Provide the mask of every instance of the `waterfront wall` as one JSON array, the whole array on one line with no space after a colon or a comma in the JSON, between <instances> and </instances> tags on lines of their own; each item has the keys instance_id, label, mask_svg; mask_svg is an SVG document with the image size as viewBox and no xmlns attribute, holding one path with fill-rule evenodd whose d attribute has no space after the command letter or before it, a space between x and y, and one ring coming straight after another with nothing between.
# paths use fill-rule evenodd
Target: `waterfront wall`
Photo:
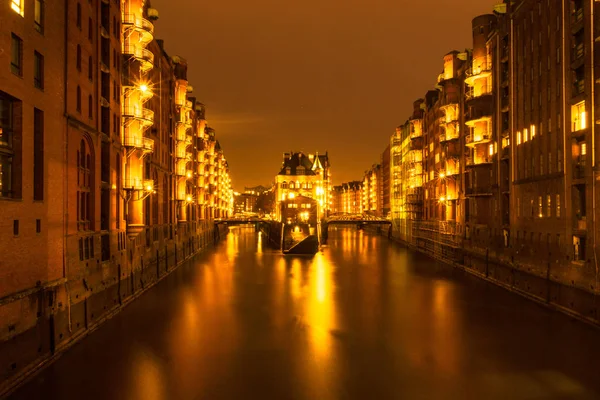
<instances>
[{"instance_id":1,"label":"waterfront wall","mask_svg":"<svg viewBox=\"0 0 600 400\"><path fill-rule=\"evenodd\" d=\"M125 252L121 262L112 261L89 265L83 277L61 281L50 287L42 286L0 300L0 315L4 321L14 319L20 323L10 325L0 338L0 397L14 389L26 379L72 345L92 332L108 319L113 316L192 256L208 249L227 233L227 227L220 225L215 226L211 220L179 225L173 238L162 237L150 248L141 246Z\"/></svg>"}]
</instances>

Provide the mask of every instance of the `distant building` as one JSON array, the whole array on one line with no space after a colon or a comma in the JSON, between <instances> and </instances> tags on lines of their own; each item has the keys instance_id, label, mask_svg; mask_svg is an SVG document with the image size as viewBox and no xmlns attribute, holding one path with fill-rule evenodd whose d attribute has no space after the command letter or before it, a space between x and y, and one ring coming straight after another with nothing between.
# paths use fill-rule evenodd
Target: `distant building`
<instances>
[{"instance_id":1,"label":"distant building","mask_svg":"<svg viewBox=\"0 0 600 400\"><path fill-rule=\"evenodd\" d=\"M257 194L249 193L236 193L234 196L234 207L235 213L249 213L254 212L257 204L258 196Z\"/></svg>"},{"instance_id":2,"label":"distant building","mask_svg":"<svg viewBox=\"0 0 600 400\"><path fill-rule=\"evenodd\" d=\"M330 166L328 154L320 155L305 154L301 152L284 153L282 167L276 178L275 193L276 209L276 218L281 218L278 205L280 201L299 195L310 197L316 199L320 207L319 214L322 217L327 214L331 206L331 190L333 189L330 184Z\"/></svg>"},{"instance_id":3,"label":"distant building","mask_svg":"<svg viewBox=\"0 0 600 400\"><path fill-rule=\"evenodd\" d=\"M390 212L391 208L390 199L390 146L389 144L381 155L382 177L382 216L387 216Z\"/></svg>"},{"instance_id":4,"label":"distant building","mask_svg":"<svg viewBox=\"0 0 600 400\"><path fill-rule=\"evenodd\" d=\"M362 190L362 212L377 216L383 216L383 201L382 178L382 168L380 164L375 164L367 171L366 171L363 179Z\"/></svg>"},{"instance_id":5,"label":"distant building","mask_svg":"<svg viewBox=\"0 0 600 400\"><path fill-rule=\"evenodd\" d=\"M261 185L257 185L259 186L251 187L245 187L244 189L244 193L248 194L259 195L268 191L272 188L270 187L263 186Z\"/></svg>"},{"instance_id":6,"label":"distant building","mask_svg":"<svg viewBox=\"0 0 600 400\"><path fill-rule=\"evenodd\" d=\"M333 206L330 213L341 214L362 214L362 183L358 181L353 181L334 187L332 193L332 202Z\"/></svg>"}]
</instances>

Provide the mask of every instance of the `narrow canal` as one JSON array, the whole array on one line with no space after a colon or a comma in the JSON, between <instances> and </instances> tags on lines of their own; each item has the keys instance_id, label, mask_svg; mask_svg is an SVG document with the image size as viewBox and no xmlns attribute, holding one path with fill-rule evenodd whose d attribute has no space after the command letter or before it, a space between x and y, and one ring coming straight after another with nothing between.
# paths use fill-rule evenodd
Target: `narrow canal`
<instances>
[{"instance_id":1,"label":"narrow canal","mask_svg":"<svg viewBox=\"0 0 600 400\"><path fill-rule=\"evenodd\" d=\"M396 245L384 238L351 229L331 229L328 247L313 257L284 256L267 248L262 237L251 228L232 228L226 239L210 251L186 263L14 393L14 399L480 399L583 399L600 397L600 331L485 282Z\"/></svg>"}]
</instances>

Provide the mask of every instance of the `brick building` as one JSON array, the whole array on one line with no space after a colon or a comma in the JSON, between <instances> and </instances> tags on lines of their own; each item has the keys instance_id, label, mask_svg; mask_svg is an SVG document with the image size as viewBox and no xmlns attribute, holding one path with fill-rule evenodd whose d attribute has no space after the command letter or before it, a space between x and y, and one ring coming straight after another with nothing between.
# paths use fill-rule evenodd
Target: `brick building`
<instances>
[{"instance_id":1,"label":"brick building","mask_svg":"<svg viewBox=\"0 0 600 400\"><path fill-rule=\"evenodd\" d=\"M0 394L31 367L77 339L180 262L212 241L213 229L212 218L227 216L232 211L233 201L227 162L213 130L207 127L204 106L189 95L193 91L187 80L185 59L168 56L162 42L154 39L158 11L142 0L80 2L72 0L51 7L39 0L12 0L3 4L0 48L7 49L6 63L0 66L0 210L0 249L8 256L0 260L0 332Z\"/></svg>"}]
</instances>

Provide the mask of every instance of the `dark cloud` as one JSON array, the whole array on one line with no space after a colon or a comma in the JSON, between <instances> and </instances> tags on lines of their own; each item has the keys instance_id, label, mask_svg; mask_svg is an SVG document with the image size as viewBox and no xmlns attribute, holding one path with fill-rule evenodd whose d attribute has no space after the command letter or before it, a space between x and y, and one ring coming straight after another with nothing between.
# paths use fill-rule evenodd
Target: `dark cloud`
<instances>
[{"instance_id":1,"label":"dark cloud","mask_svg":"<svg viewBox=\"0 0 600 400\"><path fill-rule=\"evenodd\" d=\"M207 105L207 120L215 129L226 154L236 188L272 181L280 165L282 152L292 150L329 152L332 164L332 175L336 183L362 178L363 171L378 159L395 127L406 120L414 100L431 88L442 67L442 56L451 50L470 47L470 20L477 15L490 12L499 0L251 0L190 1L186 0L153 0L151 5L161 13L156 25L157 38L163 38L168 54L184 56L190 64L188 76L198 98Z\"/></svg>"}]
</instances>

